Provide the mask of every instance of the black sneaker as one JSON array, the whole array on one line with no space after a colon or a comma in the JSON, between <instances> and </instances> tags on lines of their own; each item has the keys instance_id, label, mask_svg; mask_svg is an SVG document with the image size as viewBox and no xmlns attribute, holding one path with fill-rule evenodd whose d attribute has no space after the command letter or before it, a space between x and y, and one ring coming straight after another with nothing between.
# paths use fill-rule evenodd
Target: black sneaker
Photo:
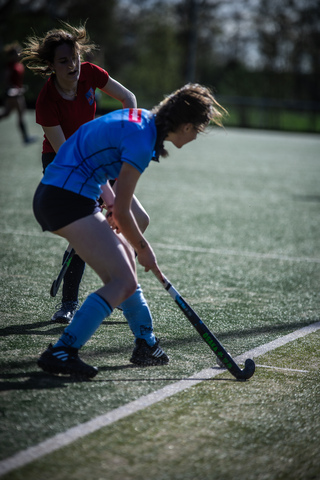
<instances>
[{"instance_id":1,"label":"black sneaker","mask_svg":"<svg viewBox=\"0 0 320 480\"><path fill-rule=\"evenodd\" d=\"M72 320L76 311L79 307L79 305L77 301L67 301L57 305L56 308L59 308L58 309L54 314L51 319L52 322L61 323L65 323L69 324Z\"/></svg>"},{"instance_id":2,"label":"black sneaker","mask_svg":"<svg viewBox=\"0 0 320 480\"><path fill-rule=\"evenodd\" d=\"M46 372L54 374L68 374L80 377L93 378L98 373L98 369L83 362L78 356L78 349L71 347L53 347L51 343L48 348L40 357L37 362L39 367Z\"/></svg>"},{"instance_id":3,"label":"black sneaker","mask_svg":"<svg viewBox=\"0 0 320 480\"><path fill-rule=\"evenodd\" d=\"M151 366L164 365L169 363L169 358L159 345L159 341L157 338L154 346L150 347L144 339L137 338L135 341L135 346L130 362L140 366Z\"/></svg>"}]
</instances>

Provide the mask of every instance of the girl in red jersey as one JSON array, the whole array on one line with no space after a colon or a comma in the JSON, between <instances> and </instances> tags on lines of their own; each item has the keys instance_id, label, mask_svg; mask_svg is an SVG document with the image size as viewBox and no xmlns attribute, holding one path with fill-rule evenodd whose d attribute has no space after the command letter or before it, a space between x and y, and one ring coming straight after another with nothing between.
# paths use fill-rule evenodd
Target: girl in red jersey
<instances>
[{"instance_id":1,"label":"girl in red jersey","mask_svg":"<svg viewBox=\"0 0 320 480\"><path fill-rule=\"evenodd\" d=\"M84 25L76 28L63 22L63 28L50 30L43 37L29 36L22 52L22 56L28 68L35 73L44 77L49 76L38 97L36 105L36 122L42 126L44 136L42 157L43 171L51 163L62 144L82 125L94 119L96 111L95 92L97 88L108 95L118 100L122 103L123 108L133 108L137 106L135 95L121 84L112 78L105 69L91 63L82 61L84 57L94 51L96 47L91 41ZM143 341L146 360L141 359L141 364L167 363L167 356L163 353L162 361L153 358L152 353L156 343L156 339L153 333L152 317L139 284L137 292L125 306L123 312L135 337ZM75 253L65 275L62 293L62 303L52 317L52 322L70 323L78 307L78 296L80 284L86 263ZM132 209L141 230L145 231L149 222L149 217L137 199L134 198ZM63 263L68 254L68 249L64 254Z\"/></svg>"}]
</instances>

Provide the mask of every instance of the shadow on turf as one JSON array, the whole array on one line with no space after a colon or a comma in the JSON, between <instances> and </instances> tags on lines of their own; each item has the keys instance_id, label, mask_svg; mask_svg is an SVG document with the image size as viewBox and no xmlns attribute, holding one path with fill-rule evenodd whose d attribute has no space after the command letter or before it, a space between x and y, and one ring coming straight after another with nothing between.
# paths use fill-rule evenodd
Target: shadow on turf
<instances>
[{"instance_id":1,"label":"shadow on turf","mask_svg":"<svg viewBox=\"0 0 320 480\"><path fill-rule=\"evenodd\" d=\"M11 361L6 364L5 368L8 372L13 369L18 369L20 372L4 373L0 373L0 391L25 390L37 390L61 388L65 388L70 384L95 381L93 383L122 383L126 382L130 383L157 382L176 382L184 380L193 381L193 377L158 377L150 378L147 374L145 378L101 378L103 373L137 369L150 373L154 367L141 367L131 364L107 366L99 366L99 375L93 380L85 379L69 376L61 376L49 374L41 371L31 371L27 372L23 371L35 366L36 361L28 360L30 361ZM197 380L206 381L227 381L238 382L234 377L226 378L221 376L218 378L197 378ZM214 370L219 367L213 367Z\"/></svg>"},{"instance_id":2,"label":"shadow on turf","mask_svg":"<svg viewBox=\"0 0 320 480\"><path fill-rule=\"evenodd\" d=\"M54 323L51 321L40 321L42 322L29 323L18 325L14 325L5 327L0 329L0 337L5 337L11 335L49 335L47 334L60 335L63 329L68 325L66 324L58 323ZM128 325L126 321L122 322L118 321L103 321L101 325L119 325L124 324ZM44 330L41 329L49 326L52 328Z\"/></svg>"},{"instance_id":3,"label":"shadow on turf","mask_svg":"<svg viewBox=\"0 0 320 480\"><path fill-rule=\"evenodd\" d=\"M0 337L4 337L12 335L39 335L48 336L48 334L56 335L60 335L62 331L66 326L66 324L54 323L50 321L43 322L27 323L25 324L8 326L0 329ZM289 329L301 328L320 320L309 320L304 319L300 321L275 325L266 325L255 328L236 330L230 330L226 332L216 334L212 326L209 327L218 338L221 339L231 338L235 336L238 337L244 337L252 335L257 335L265 333L271 333L285 331ZM101 325L127 325L127 321L103 321ZM175 344L185 343L185 339L180 338L170 341ZM40 328L48 327L49 325L51 329L40 330ZM191 338L187 337L187 342L189 342Z\"/></svg>"},{"instance_id":4,"label":"shadow on turf","mask_svg":"<svg viewBox=\"0 0 320 480\"><path fill-rule=\"evenodd\" d=\"M37 359L28 361L22 360L21 362L13 360L6 363L2 363L1 368L2 372L9 372L13 370L20 370L16 373L4 373L0 374L0 379L5 380L0 383L0 391L13 390L36 390L58 388L62 388L71 383L83 381L75 378L64 376L55 376L39 371L25 372L30 368L34 367ZM305 319L298 322L293 322L289 324L277 325L241 330L233 330L223 333L217 335L219 339L226 339L253 336L265 333L279 332L304 327L314 322ZM47 331L33 330L45 326L53 326L52 322L48 322L39 322L17 326L11 326L0 329L0 336L33 334L46 335L49 333L56 335L61 333L62 324ZM98 377L93 382L164 382L174 382L182 380L192 380L192 378L167 378L163 377L147 378L125 378L107 379ZM130 346L118 347L108 347L94 351L87 351L85 356L92 359L96 357L106 356L114 354L121 354L128 355L132 348L131 343ZM165 347L171 347L175 349L182 345L203 343L200 337L191 329L189 336L183 337L176 339L164 339ZM106 366L99 367L99 373L141 368L131 364ZM216 380L231 381L238 381L233 378L220 378L218 379L202 379L208 381ZM126 322L102 322L105 324L111 324L124 323ZM11 381L16 378L18 381Z\"/></svg>"},{"instance_id":5,"label":"shadow on turf","mask_svg":"<svg viewBox=\"0 0 320 480\"><path fill-rule=\"evenodd\" d=\"M0 378L5 379L25 379L21 381L4 381L0 382L0 391L27 390L49 390L57 388L66 388L70 384L87 382L102 383L121 383L166 382L192 381L196 380L209 382L216 381L239 382L234 378L223 378L225 377L207 379L209 378L176 377L134 378L119 378L113 379L103 378L96 378L93 380L83 379L70 376L62 376L52 375L42 372L29 372L27 376L25 373L9 374L1 375ZM102 372L110 371L116 369L113 367L100 367L99 370L100 377ZM140 368L130 364L125 366L119 367L119 369L136 368Z\"/></svg>"},{"instance_id":6,"label":"shadow on turf","mask_svg":"<svg viewBox=\"0 0 320 480\"><path fill-rule=\"evenodd\" d=\"M245 337L258 335L266 333L270 333L281 332L294 329L293 330L302 328L320 320L318 319L311 320L309 319L303 319L303 320L295 322L290 323L286 323L274 325L266 325L259 327L247 329L235 330L229 330L228 332L216 334L219 339L237 337Z\"/></svg>"}]
</instances>

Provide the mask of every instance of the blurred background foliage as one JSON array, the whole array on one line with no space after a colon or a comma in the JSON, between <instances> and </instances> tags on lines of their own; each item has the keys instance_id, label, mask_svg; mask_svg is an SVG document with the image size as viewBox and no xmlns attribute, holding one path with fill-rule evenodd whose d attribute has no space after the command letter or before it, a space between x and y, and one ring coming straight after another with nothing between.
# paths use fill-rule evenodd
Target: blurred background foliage
<instances>
[{"instance_id":1,"label":"blurred background foliage","mask_svg":"<svg viewBox=\"0 0 320 480\"><path fill-rule=\"evenodd\" d=\"M319 0L98 0L91 5L85 0L0 0L0 47L17 39L22 45L26 37L33 34L41 35L51 28L59 27L59 19L75 25L86 22L91 39L101 48L90 61L105 68L111 75L130 89L136 94L139 106L150 108L169 93L188 81L203 83L210 86L230 114L228 121L232 125L320 132L320 9ZM26 83L29 87L27 98L29 106L33 107L44 80L26 71ZM102 98L99 105L102 110L119 107Z\"/></svg>"}]
</instances>

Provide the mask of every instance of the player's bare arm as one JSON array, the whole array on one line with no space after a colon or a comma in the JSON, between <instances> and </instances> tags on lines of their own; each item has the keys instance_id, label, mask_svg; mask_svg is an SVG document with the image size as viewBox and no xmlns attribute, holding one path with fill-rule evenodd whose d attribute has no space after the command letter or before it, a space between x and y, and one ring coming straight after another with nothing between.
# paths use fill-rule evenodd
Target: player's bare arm
<instances>
[{"instance_id":1,"label":"player's bare arm","mask_svg":"<svg viewBox=\"0 0 320 480\"><path fill-rule=\"evenodd\" d=\"M135 95L129 90L121 84L109 76L108 81L104 87L100 89L105 93L121 102L124 108L136 108L137 104Z\"/></svg>"},{"instance_id":2,"label":"player's bare arm","mask_svg":"<svg viewBox=\"0 0 320 480\"><path fill-rule=\"evenodd\" d=\"M57 153L62 144L66 141L66 139L62 129L60 125L56 125L58 126L49 126L51 127L42 126L44 132L51 145L55 151Z\"/></svg>"}]
</instances>

